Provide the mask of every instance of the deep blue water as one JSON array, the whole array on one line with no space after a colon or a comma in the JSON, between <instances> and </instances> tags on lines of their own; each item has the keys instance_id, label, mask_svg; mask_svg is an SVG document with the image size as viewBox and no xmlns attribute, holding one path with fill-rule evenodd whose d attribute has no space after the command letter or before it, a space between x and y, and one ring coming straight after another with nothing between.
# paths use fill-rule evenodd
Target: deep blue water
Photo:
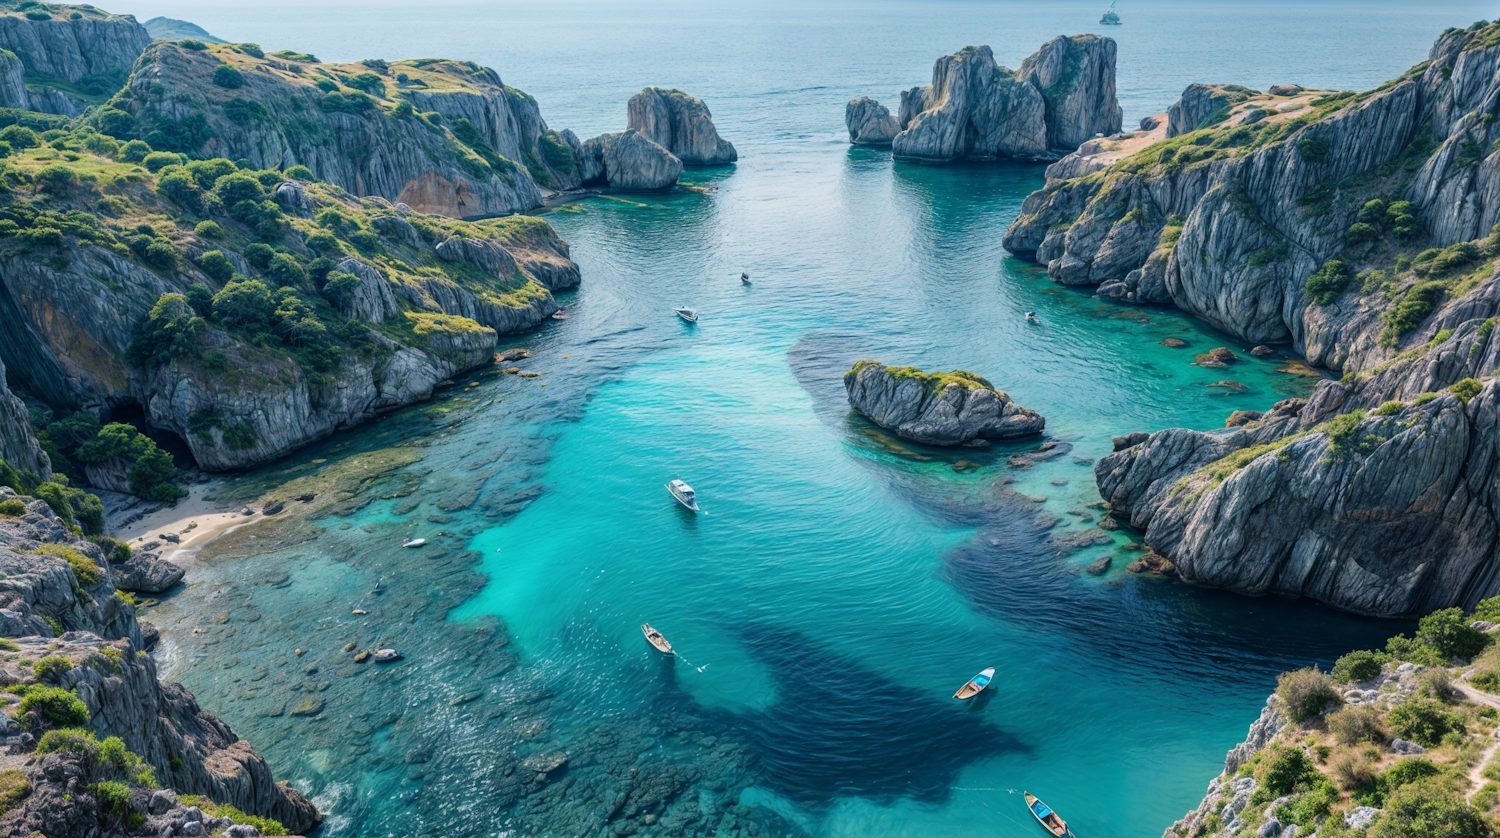
<instances>
[{"instance_id":1,"label":"deep blue water","mask_svg":"<svg viewBox=\"0 0 1500 838\"><path fill-rule=\"evenodd\" d=\"M157 613L167 632L166 667L334 813L330 834L596 834L586 817L632 767L667 772L706 811L735 802L766 808L816 836L1036 835L1016 791L1038 792L1084 835L1155 835L1193 805L1252 720L1279 672L1380 642L1400 626L1341 615L1306 603L1255 600L1122 574L1088 577L1081 566L1118 551L1130 534L1079 550L1066 543L1096 533L1091 460L1109 452L1111 434L1173 426L1219 427L1227 413L1306 392L1312 383L1256 358L1219 371L1190 366L1191 354L1218 345L1247 348L1172 311L1120 308L1050 284L1038 269L1008 258L999 241L1027 193L1041 184L1040 167L1002 164L930 168L892 164L887 152L850 148L842 132L843 102L861 94L895 105L898 89L926 82L934 57L985 42L1011 67L1052 35L1096 30L1097 3L642 4L638 3L143 3L124 11L189 18L222 37L311 51L328 60L444 55L481 61L538 98L551 125L587 135L623 127L625 99L644 85L676 86L707 99L742 162L686 176L717 191L588 200L549 214L584 271L583 289L563 299L571 318L521 339L542 379L483 378L453 411L413 410L307 453L322 460L397 444L413 446L422 460L367 492L376 501L300 543L247 559L216 559L193 568L190 589ZM1419 61L1440 30L1485 16L1475 4L1127 3L1120 5L1120 89L1128 123L1161 110L1192 80L1365 89ZM980 373L1044 416L1062 454L1024 470L1006 465L1035 442L957 454L895 443L848 413L839 376L860 357ZM378 578L387 586L377 631L413 656L407 666L307 682L282 647L342 644L347 606ZM566 795L516 798L503 767L551 749L570 754ZM262 617L211 643L186 631L218 600L243 594ZM452 554L390 550L395 535L441 532L480 555L481 580ZM660 627L693 665L663 666L642 644L638 624ZM279 714L287 695L317 689L330 708L316 721ZM697 487L708 515L688 517L660 487L675 476ZM947 696L982 666L997 667L993 688L965 706ZM670 315L682 303L704 312L693 328ZM1166 336L1189 340L1186 351L1160 346ZM666 820L641 834L673 834Z\"/></svg>"}]
</instances>

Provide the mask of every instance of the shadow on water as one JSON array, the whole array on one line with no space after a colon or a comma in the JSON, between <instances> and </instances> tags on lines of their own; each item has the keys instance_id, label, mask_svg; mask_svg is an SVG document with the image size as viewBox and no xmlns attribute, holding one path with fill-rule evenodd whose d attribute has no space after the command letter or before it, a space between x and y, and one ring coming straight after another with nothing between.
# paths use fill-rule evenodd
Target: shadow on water
<instances>
[{"instance_id":1,"label":"shadow on water","mask_svg":"<svg viewBox=\"0 0 1500 838\"><path fill-rule=\"evenodd\" d=\"M754 623L737 632L745 647L773 676L777 700L764 711L726 717L725 724L737 729L765 772L765 783L797 801L809 804L825 804L842 795L855 795L886 802L902 796L930 803L942 803L959 773L971 762L1008 753L1030 754L1032 748L998 726L980 718L982 709L898 684L799 633Z\"/></svg>"}]
</instances>

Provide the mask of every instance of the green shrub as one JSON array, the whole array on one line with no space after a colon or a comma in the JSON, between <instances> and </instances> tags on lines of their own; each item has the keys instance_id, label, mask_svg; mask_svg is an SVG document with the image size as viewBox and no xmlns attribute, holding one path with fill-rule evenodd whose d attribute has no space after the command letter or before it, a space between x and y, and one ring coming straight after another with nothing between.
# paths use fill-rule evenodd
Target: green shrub
<instances>
[{"instance_id":1,"label":"green shrub","mask_svg":"<svg viewBox=\"0 0 1500 838\"><path fill-rule=\"evenodd\" d=\"M1379 237L1380 232L1378 228L1368 223L1356 222L1346 231L1346 244L1356 244L1374 240Z\"/></svg>"},{"instance_id":2,"label":"green shrub","mask_svg":"<svg viewBox=\"0 0 1500 838\"><path fill-rule=\"evenodd\" d=\"M34 9L26 12L25 17L30 20L39 21L51 20L52 16L48 12Z\"/></svg>"},{"instance_id":3,"label":"green shrub","mask_svg":"<svg viewBox=\"0 0 1500 838\"><path fill-rule=\"evenodd\" d=\"M1431 646L1445 659L1459 658L1468 659L1474 657L1488 645L1489 639L1486 634L1470 627L1460 608L1455 607L1434 612L1420 619L1415 637L1418 642Z\"/></svg>"},{"instance_id":4,"label":"green shrub","mask_svg":"<svg viewBox=\"0 0 1500 838\"><path fill-rule=\"evenodd\" d=\"M272 259L276 254L275 250L268 245L257 242L247 246L244 251L244 256L252 266L260 270L264 270L269 267Z\"/></svg>"},{"instance_id":5,"label":"green shrub","mask_svg":"<svg viewBox=\"0 0 1500 838\"><path fill-rule=\"evenodd\" d=\"M1494 622L1500 622L1500 595L1483 600L1478 603L1470 616L1470 620L1480 620Z\"/></svg>"},{"instance_id":6,"label":"green shrub","mask_svg":"<svg viewBox=\"0 0 1500 838\"><path fill-rule=\"evenodd\" d=\"M54 726L74 728L89 724L89 716L87 707L79 697L68 691L58 687L44 686L38 686L30 688L18 707L18 716L23 717L35 710L45 722Z\"/></svg>"},{"instance_id":7,"label":"green shrub","mask_svg":"<svg viewBox=\"0 0 1500 838\"><path fill-rule=\"evenodd\" d=\"M1398 761L1381 776L1381 784L1385 791L1390 792L1404 786L1437 776L1441 773L1439 767L1425 757L1410 757Z\"/></svg>"},{"instance_id":8,"label":"green shrub","mask_svg":"<svg viewBox=\"0 0 1500 838\"><path fill-rule=\"evenodd\" d=\"M309 236L306 240L306 244L310 249L321 252L326 252L337 251L341 248L336 237L330 233L325 231L321 231Z\"/></svg>"},{"instance_id":9,"label":"green shrub","mask_svg":"<svg viewBox=\"0 0 1500 838\"><path fill-rule=\"evenodd\" d=\"M41 140L33 129L17 124L13 124L0 130L0 140L8 143L15 149L19 150L37 147L41 144Z\"/></svg>"},{"instance_id":10,"label":"green shrub","mask_svg":"<svg viewBox=\"0 0 1500 838\"><path fill-rule=\"evenodd\" d=\"M1383 224L1387 216L1388 207L1387 202L1382 199L1376 198L1365 203L1361 208L1357 216L1357 221L1378 227Z\"/></svg>"},{"instance_id":11,"label":"green shrub","mask_svg":"<svg viewBox=\"0 0 1500 838\"><path fill-rule=\"evenodd\" d=\"M148 154L142 161L142 165L154 174L169 165L179 165L183 162L180 154L159 151Z\"/></svg>"},{"instance_id":12,"label":"green shrub","mask_svg":"<svg viewBox=\"0 0 1500 838\"><path fill-rule=\"evenodd\" d=\"M35 174L35 181L37 188L41 191L54 196L65 197L71 195L79 180L75 171L69 167L58 164L53 164L42 168Z\"/></svg>"},{"instance_id":13,"label":"green shrub","mask_svg":"<svg viewBox=\"0 0 1500 838\"><path fill-rule=\"evenodd\" d=\"M201 238L212 239L219 239L224 236L224 232L221 226L214 221L210 220L206 220L197 224L194 229L195 235Z\"/></svg>"},{"instance_id":14,"label":"green shrub","mask_svg":"<svg viewBox=\"0 0 1500 838\"><path fill-rule=\"evenodd\" d=\"M1436 747L1449 732L1464 730L1464 725L1460 717L1446 711L1443 705L1437 701L1425 698L1413 698L1391 710L1387 718L1391 728L1398 736L1428 747Z\"/></svg>"},{"instance_id":15,"label":"green shrub","mask_svg":"<svg viewBox=\"0 0 1500 838\"><path fill-rule=\"evenodd\" d=\"M1500 693L1500 671L1492 668L1482 670L1470 677L1469 682L1475 688L1488 693Z\"/></svg>"},{"instance_id":16,"label":"green shrub","mask_svg":"<svg viewBox=\"0 0 1500 838\"><path fill-rule=\"evenodd\" d=\"M1351 270L1345 262L1338 260L1330 260L1324 264L1308 278L1304 288L1318 305L1328 305L1340 295L1351 277Z\"/></svg>"},{"instance_id":17,"label":"green shrub","mask_svg":"<svg viewBox=\"0 0 1500 838\"><path fill-rule=\"evenodd\" d=\"M288 178L299 181L308 182L315 180L313 173L309 168L303 165L295 165L285 170L285 174Z\"/></svg>"},{"instance_id":18,"label":"green shrub","mask_svg":"<svg viewBox=\"0 0 1500 838\"><path fill-rule=\"evenodd\" d=\"M1302 158L1311 162L1320 162L1326 159L1330 151L1330 143L1328 139L1321 137L1312 137L1308 136L1299 140L1297 144L1298 153Z\"/></svg>"},{"instance_id":19,"label":"green shrub","mask_svg":"<svg viewBox=\"0 0 1500 838\"><path fill-rule=\"evenodd\" d=\"M207 44L197 39L183 39L176 42L183 48L195 51L206 51L208 48Z\"/></svg>"},{"instance_id":20,"label":"green shrub","mask_svg":"<svg viewBox=\"0 0 1500 838\"><path fill-rule=\"evenodd\" d=\"M35 553L64 559L72 568L80 584L86 587L91 587L97 584L101 578L101 572L96 562L85 554L69 546L58 544L43 544L35 549Z\"/></svg>"},{"instance_id":21,"label":"green shrub","mask_svg":"<svg viewBox=\"0 0 1500 838\"><path fill-rule=\"evenodd\" d=\"M120 148L119 157L122 162L133 163L141 163L152 151L151 146L140 140L131 140ZM0 138L3 138L4 131L0 131Z\"/></svg>"},{"instance_id":22,"label":"green shrub","mask_svg":"<svg viewBox=\"0 0 1500 838\"><path fill-rule=\"evenodd\" d=\"M200 336L207 329L204 319L195 313L187 298L183 294L166 293L161 296L142 325L127 354L127 360L135 366L149 368L181 359L194 359L200 355Z\"/></svg>"},{"instance_id":23,"label":"green shrub","mask_svg":"<svg viewBox=\"0 0 1500 838\"><path fill-rule=\"evenodd\" d=\"M1373 415L1385 417L1390 416L1397 415L1403 411L1406 407L1405 403L1399 400L1391 400L1383 403L1373 411Z\"/></svg>"},{"instance_id":24,"label":"green shrub","mask_svg":"<svg viewBox=\"0 0 1500 838\"><path fill-rule=\"evenodd\" d=\"M1488 838L1492 833L1483 816L1436 779L1402 786L1387 797L1384 810L1372 826L1369 833L1370 838Z\"/></svg>"},{"instance_id":25,"label":"green shrub","mask_svg":"<svg viewBox=\"0 0 1500 838\"><path fill-rule=\"evenodd\" d=\"M210 277L222 283L228 282L234 274L234 266L223 251L217 249L208 251L199 256L197 263L198 267Z\"/></svg>"},{"instance_id":26,"label":"green shrub","mask_svg":"<svg viewBox=\"0 0 1500 838\"><path fill-rule=\"evenodd\" d=\"M1254 769L1254 775L1260 788L1273 797L1291 794L1299 788L1317 781L1321 776L1311 760L1300 747L1273 745L1260 754Z\"/></svg>"},{"instance_id":27,"label":"green shrub","mask_svg":"<svg viewBox=\"0 0 1500 838\"><path fill-rule=\"evenodd\" d=\"M1355 650L1341 657L1336 661L1331 673L1336 682L1343 683L1367 681L1380 674L1384 664L1390 660L1389 656L1379 652L1364 650Z\"/></svg>"},{"instance_id":28,"label":"green shrub","mask_svg":"<svg viewBox=\"0 0 1500 838\"><path fill-rule=\"evenodd\" d=\"M359 230L348 235L349 241L361 250L367 252L375 250L378 246L379 242L378 237L369 231L365 230Z\"/></svg>"},{"instance_id":29,"label":"green shrub","mask_svg":"<svg viewBox=\"0 0 1500 838\"><path fill-rule=\"evenodd\" d=\"M1446 289L1441 282L1424 282L1413 286L1403 297L1399 304L1385 313L1386 326L1382 334L1382 340L1388 344L1420 324L1434 309L1444 294Z\"/></svg>"},{"instance_id":30,"label":"green shrub","mask_svg":"<svg viewBox=\"0 0 1500 838\"><path fill-rule=\"evenodd\" d=\"M49 731L42 735L36 748L38 755L62 751L93 756L98 753L98 744L93 734L85 729L68 728Z\"/></svg>"},{"instance_id":31,"label":"green shrub","mask_svg":"<svg viewBox=\"0 0 1500 838\"><path fill-rule=\"evenodd\" d=\"M1342 702L1333 677L1314 668L1305 669L1284 673L1279 677L1276 692L1288 714L1294 721L1301 722L1321 715L1332 706Z\"/></svg>"},{"instance_id":32,"label":"green shrub","mask_svg":"<svg viewBox=\"0 0 1500 838\"><path fill-rule=\"evenodd\" d=\"M16 769L0 770L0 815L4 815L14 809L30 795L32 788L23 771Z\"/></svg>"},{"instance_id":33,"label":"green shrub","mask_svg":"<svg viewBox=\"0 0 1500 838\"><path fill-rule=\"evenodd\" d=\"M18 499L12 498L4 501L0 501L0 516L7 517L17 517L24 514L26 510L25 503Z\"/></svg>"},{"instance_id":34,"label":"green shrub","mask_svg":"<svg viewBox=\"0 0 1500 838\"><path fill-rule=\"evenodd\" d=\"M73 667L73 663L67 658L55 655L50 655L38 661L32 666L37 678L43 681L55 681L56 677L70 671Z\"/></svg>"},{"instance_id":35,"label":"green shrub","mask_svg":"<svg viewBox=\"0 0 1500 838\"><path fill-rule=\"evenodd\" d=\"M1364 742L1383 744L1390 739L1378 711L1370 707L1346 706L1328 717L1329 728L1340 744L1352 745Z\"/></svg>"},{"instance_id":36,"label":"green shrub","mask_svg":"<svg viewBox=\"0 0 1500 838\"><path fill-rule=\"evenodd\" d=\"M1449 387L1449 391L1466 403L1479 393L1483 388L1483 384L1478 379L1472 378L1466 378L1457 382Z\"/></svg>"},{"instance_id":37,"label":"green shrub","mask_svg":"<svg viewBox=\"0 0 1500 838\"><path fill-rule=\"evenodd\" d=\"M138 755L128 750L120 738L112 736L99 743L98 758L101 768L116 778L122 779L135 787L156 788L156 782L153 768Z\"/></svg>"},{"instance_id":38,"label":"green shrub","mask_svg":"<svg viewBox=\"0 0 1500 838\"><path fill-rule=\"evenodd\" d=\"M69 503L61 485L53 482L39 484L33 492L36 497L46 502L55 514L66 522L70 522L74 519L73 509Z\"/></svg>"},{"instance_id":39,"label":"green shrub","mask_svg":"<svg viewBox=\"0 0 1500 838\"><path fill-rule=\"evenodd\" d=\"M223 88L230 89L242 88L245 83L242 73L232 65L222 64L215 69L212 78L214 84Z\"/></svg>"},{"instance_id":40,"label":"green shrub","mask_svg":"<svg viewBox=\"0 0 1500 838\"><path fill-rule=\"evenodd\" d=\"M215 803L205 797L194 795L179 795L178 799L183 805L197 807L206 814L216 817L227 817L236 824L244 824L255 826L264 836L285 836L289 834L283 824L270 819L246 814L232 805Z\"/></svg>"},{"instance_id":41,"label":"green shrub","mask_svg":"<svg viewBox=\"0 0 1500 838\"><path fill-rule=\"evenodd\" d=\"M129 813L130 788L126 784L116 781L104 781L91 786L97 800L101 813L117 822L122 821Z\"/></svg>"}]
</instances>

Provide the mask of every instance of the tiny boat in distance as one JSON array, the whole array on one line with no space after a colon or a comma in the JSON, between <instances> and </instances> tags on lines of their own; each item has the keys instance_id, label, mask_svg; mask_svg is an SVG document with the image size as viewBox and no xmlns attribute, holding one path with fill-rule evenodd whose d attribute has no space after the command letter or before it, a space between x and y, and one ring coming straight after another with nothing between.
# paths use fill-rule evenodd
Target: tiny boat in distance
<instances>
[{"instance_id":1,"label":"tiny boat in distance","mask_svg":"<svg viewBox=\"0 0 1500 838\"><path fill-rule=\"evenodd\" d=\"M740 279L742 283L747 285L751 284L750 276L746 273L742 272Z\"/></svg>"},{"instance_id":2,"label":"tiny boat in distance","mask_svg":"<svg viewBox=\"0 0 1500 838\"><path fill-rule=\"evenodd\" d=\"M386 663L399 661L404 657L401 653L392 648L386 648L375 651L372 658L378 663Z\"/></svg>"},{"instance_id":3,"label":"tiny boat in distance","mask_svg":"<svg viewBox=\"0 0 1500 838\"><path fill-rule=\"evenodd\" d=\"M684 307L674 308L675 313L686 322L697 322L698 318L698 313L695 309Z\"/></svg>"},{"instance_id":4,"label":"tiny boat in distance","mask_svg":"<svg viewBox=\"0 0 1500 838\"><path fill-rule=\"evenodd\" d=\"M642 624L640 627L643 633L650 644L659 651L667 655L676 655L671 645L661 633L653 628L648 624Z\"/></svg>"},{"instance_id":5,"label":"tiny boat in distance","mask_svg":"<svg viewBox=\"0 0 1500 838\"><path fill-rule=\"evenodd\" d=\"M1110 6L1103 15L1100 21L1101 25L1121 25L1122 21L1114 9L1115 1L1112 0Z\"/></svg>"},{"instance_id":6,"label":"tiny boat in distance","mask_svg":"<svg viewBox=\"0 0 1500 838\"><path fill-rule=\"evenodd\" d=\"M966 700L976 695L985 689L993 678L994 668L990 667L983 670L960 688L953 697L960 700Z\"/></svg>"},{"instance_id":7,"label":"tiny boat in distance","mask_svg":"<svg viewBox=\"0 0 1500 838\"><path fill-rule=\"evenodd\" d=\"M680 479L675 479L664 485L674 497L686 508L696 513L700 511L694 491L690 486Z\"/></svg>"},{"instance_id":8,"label":"tiny boat in distance","mask_svg":"<svg viewBox=\"0 0 1500 838\"><path fill-rule=\"evenodd\" d=\"M423 546L426 542L426 540L422 538L418 538L404 542L403 542L402 547L407 548L414 548Z\"/></svg>"},{"instance_id":9,"label":"tiny boat in distance","mask_svg":"<svg viewBox=\"0 0 1500 838\"><path fill-rule=\"evenodd\" d=\"M1061 838L1071 835L1065 822L1045 804L1029 792L1023 792L1028 808L1041 825L1052 835Z\"/></svg>"}]
</instances>

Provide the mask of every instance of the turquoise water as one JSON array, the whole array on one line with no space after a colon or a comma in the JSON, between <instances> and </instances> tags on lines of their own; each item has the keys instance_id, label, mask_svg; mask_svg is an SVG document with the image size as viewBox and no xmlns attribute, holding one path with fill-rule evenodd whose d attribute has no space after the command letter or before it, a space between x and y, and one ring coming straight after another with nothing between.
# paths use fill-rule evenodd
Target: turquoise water
<instances>
[{"instance_id":1,"label":"turquoise water","mask_svg":"<svg viewBox=\"0 0 1500 838\"><path fill-rule=\"evenodd\" d=\"M1283 669L1324 662L1404 628L1288 601L1247 599L1124 574L1131 534L1100 531L1090 462L1109 452L1111 434L1173 426L1220 427L1228 413L1307 393L1313 382L1170 310L1121 308L1051 284L1037 268L1007 258L999 239L1042 171L1022 165L912 167L843 141L842 102L925 81L933 57L969 43L989 43L1012 66L1049 34L1093 29L1094 5L905 3L850 6L323 4L313 7L141 3L136 14L188 17L224 37L311 50L327 59L442 54L479 60L538 97L551 124L588 134L621 127L624 99L644 84L675 85L707 98L743 162L687 175L706 191L583 201L549 213L585 273L582 290L561 299L571 318L519 339L541 379L473 376L432 404L384 419L235 484L247 492L382 455L415 461L363 484L313 527L290 527L262 543L238 542L191 569L188 588L150 615L166 629L163 665L326 807L331 835L807 834L824 836L1037 835L1017 792L1037 792L1083 835L1157 835L1199 798ZM1120 82L1128 121L1162 109L1188 80L1369 87L1418 61L1440 29L1484 16L1472 5L1126 4ZM978 372L1048 419L1046 453L1032 440L957 454L897 442L848 413L839 376L859 358ZM356 667L338 653L344 642L396 644L410 659L395 668ZM649 620L692 662L663 663L645 645L636 626ZM707 514L690 517L660 487L675 476L694 484ZM992 688L964 706L947 696L985 665L997 668ZM1229 368L1193 367L1191 355L1225 344L1244 358ZM562 752L569 764L542 784L519 761ZM433 540L422 552L394 548L404 534ZM695 327L671 316L684 303L703 312ZM1109 555L1116 567L1099 578L1081 568ZM308 699L322 703L314 715L289 712Z\"/></svg>"}]
</instances>

